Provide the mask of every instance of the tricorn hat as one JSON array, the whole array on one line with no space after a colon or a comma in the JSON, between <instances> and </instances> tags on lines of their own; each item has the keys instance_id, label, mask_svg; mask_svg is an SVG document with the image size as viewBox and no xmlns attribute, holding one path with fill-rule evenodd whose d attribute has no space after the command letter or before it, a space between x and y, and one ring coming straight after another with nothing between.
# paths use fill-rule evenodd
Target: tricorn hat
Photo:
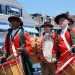
<instances>
[{"instance_id":1,"label":"tricorn hat","mask_svg":"<svg viewBox=\"0 0 75 75\"><path fill-rule=\"evenodd\" d=\"M20 26L24 25L23 24L23 22L19 16L10 16L9 18L8 16L8 21L11 23L12 20L18 20L16 21L20 22Z\"/></svg>"},{"instance_id":2,"label":"tricorn hat","mask_svg":"<svg viewBox=\"0 0 75 75\"><path fill-rule=\"evenodd\" d=\"M57 15L54 20L55 20L55 21L58 25L59 23L60 18L66 18L72 25L73 23L72 17L71 19L68 14L64 13Z\"/></svg>"},{"instance_id":3,"label":"tricorn hat","mask_svg":"<svg viewBox=\"0 0 75 75\"><path fill-rule=\"evenodd\" d=\"M53 27L55 27L49 22L44 22L44 24L40 26L43 28L44 26L48 26L52 28Z\"/></svg>"}]
</instances>

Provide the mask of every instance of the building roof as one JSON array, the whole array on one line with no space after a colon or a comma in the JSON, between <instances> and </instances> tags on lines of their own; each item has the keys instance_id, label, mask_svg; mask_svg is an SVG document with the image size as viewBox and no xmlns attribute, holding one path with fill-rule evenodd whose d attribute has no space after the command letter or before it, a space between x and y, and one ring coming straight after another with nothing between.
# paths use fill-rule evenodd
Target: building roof
<instances>
[{"instance_id":1,"label":"building roof","mask_svg":"<svg viewBox=\"0 0 75 75\"><path fill-rule=\"evenodd\" d=\"M22 5L21 5L15 0L0 0L0 3L9 4L10 5L21 6L22 7Z\"/></svg>"},{"instance_id":2,"label":"building roof","mask_svg":"<svg viewBox=\"0 0 75 75\"><path fill-rule=\"evenodd\" d=\"M32 17L28 14L27 13L23 8L23 17L24 19L23 20L25 24L27 23L31 24L35 25L33 24L38 25L38 23L32 19Z\"/></svg>"},{"instance_id":3,"label":"building roof","mask_svg":"<svg viewBox=\"0 0 75 75\"><path fill-rule=\"evenodd\" d=\"M23 6L19 4L16 0L0 0L1 5L2 4L14 6L18 8L22 8L22 13L23 15L22 19L25 25L38 25L38 23L32 19L30 15L25 11ZM2 19L6 17L8 18L9 16L10 15L4 17L3 15Z\"/></svg>"},{"instance_id":4,"label":"building roof","mask_svg":"<svg viewBox=\"0 0 75 75\"><path fill-rule=\"evenodd\" d=\"M47 16L53 18L55 17L51 16L50 16L46 14L40 13L32 13L34 14L29 14L33 16L39 15L42 16Z\"/></svg>"}]
</instances>

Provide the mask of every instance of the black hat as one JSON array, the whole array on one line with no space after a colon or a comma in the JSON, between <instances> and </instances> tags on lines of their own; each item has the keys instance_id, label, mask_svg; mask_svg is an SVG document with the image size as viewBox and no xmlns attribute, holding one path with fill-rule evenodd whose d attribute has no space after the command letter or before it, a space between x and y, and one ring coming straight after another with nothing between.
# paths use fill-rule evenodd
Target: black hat
<instances>
[{"instance_id":1,"label":"black hat","mask_svg":"<svg viewBox=\"0 0 75 75\"><path fill-rule=\"evenodd\" d=\"M53 27L55 27L49 22L45 22L42 26L41 24L42 29L44 26L48 26L52 28Z\"/></svg>"},{"instance_id":2,"label":"black hat","mask_svg":"<svg viewBox=\"0 0 75 75\"><path fill-rule=\"evenodd\" d=\"M72 18L69 18L70 23L68 24L72 25L74 23Z\"/></svg>"},{"instance_id":3,"label":"black hat","mask_svg":"<svg viewBox=\"0 0 75 75\"><path fill-rule=\"evenodd\" d=\"M69 21L70 21L71 24L73 24L73 22L72 18L69 18L69 15L65 13L64 13L57 15L54 20L55 20L55 21L58 25L59 23L60 18L65 18Z\"/></svg>"},{"instance_id":4,"label":"black hat","mask_svg":"<svg viewBox=\"0 0 75 75\"><path fill-rule=\"evenodd\" d=\"M20 22L20 26L24 25L23 24L23 22L20 17L16 16L10 16L8 19L9 22L11 23L12 20L18 20L16 21Z\"/></svg>"}]
</instances>

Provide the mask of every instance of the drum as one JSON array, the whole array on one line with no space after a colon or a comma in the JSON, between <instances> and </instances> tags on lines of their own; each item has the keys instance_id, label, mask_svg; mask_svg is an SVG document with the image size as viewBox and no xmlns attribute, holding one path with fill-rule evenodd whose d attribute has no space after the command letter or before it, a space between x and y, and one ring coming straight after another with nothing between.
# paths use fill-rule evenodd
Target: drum
<instances>
[{"instance_id":1,"label":"drum","mask_svg":"<svg viewBox=\"0 0 75 75\"><path fill-rule=\"evenodd\" d=\"M60 75L75 75L75 55L73 56L72 56L63 63L57 68L56 73Z\"/></svg>"},{"instance_id":2,"label":"drum","mask_svg":"<svg viewBox=\"0 0 75 75\"><path fill-rule=\"evenodd\" d=\"M32 53L35 53L39 51L40 49L40 43L42 39L42 37L33 37L35 38L30 38L32 47Z\"/></svg>"},{"instance_id":3,"label":"drum","mask_svg":"<svg viewBox=\"0 0 75 75\"><path fill-rule=\"evenodd\" d=\"M6 62L0 65L0 75L24 75L23 71L20 64L20 61L17 57L16 59L9 61Z\"/></svg>"},{"instance_id":4,"label":"drum","mask_svg":"<svg viewBox=\"0 0 75 75\"><path fill-rule=\"evenodd\" d=\"M43 37L42 44L42 50L41 48L44 59L48 62L51 62L52 58L52 52L54 40L53 39L49 34L47 34Z\"/></svg>"},{"instance_id":5,"label":"drum","mask_svg":"<svg viewBox=\"0 0 75 75\"><path fill-rule=\"evenodd\" d=\"M42 62L42 58L41 60L42 57L40 53L40 43L42 39L42 37L33 37L35 38L30 38L32 47L32 52L29 56L32 61L32 63L38 63Z\"/></svg>"}]
</instances>

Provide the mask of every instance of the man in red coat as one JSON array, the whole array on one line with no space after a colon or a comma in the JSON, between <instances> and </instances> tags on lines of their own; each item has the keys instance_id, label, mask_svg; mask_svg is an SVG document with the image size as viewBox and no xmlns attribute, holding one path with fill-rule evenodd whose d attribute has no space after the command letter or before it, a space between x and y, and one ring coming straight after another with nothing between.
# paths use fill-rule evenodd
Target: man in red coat
<instances>
[{"instance_id":1,"label":"man in red coat","mask_svg":"<svg viewBox=\"0 0 75 75\"><path fill-rule=\"evenodd\" d=\"M66 61L67 58L70 57L71 54L74 53L75 53L75 49L73 48L72 50L69 49L73 46L74 47L75 41L74 37L75 39L75 28L73 27L72 26L73 22L72 18L70 18L68 14L64 13L57 15L54 20L55 20L55 21L59 26L60 24L61 30L61 31L58 38L57 48L56 48L59 54L60 53L59 57L58 55L58 60L60 63L60 64L65 61ZM70 26L70 24L71 24L71 25ZM56 39L56 41L57 41L57 40Z\"/></svg>"},{"instance_id":2,"label":"man in red coat","mask_svg":"<svg viewBox=\"0 0 75 75\"><path fill-rule=\"evenodd\" d=\"M43 62L40 64L41 66L42 75L49 75L50 74L50 75L57 75L55 74L56 51L54 49L55 46L54 45L51 51L49 51L49 54L52 54L52 58L50 62L47 61L46 62ZM45 38L44 38L47 33L50 37L52 37L52 39L54 39L54 35L53 35L51 30L53 26L50 22L45 22L41 27L44 28L44 35L41 42L41 49L44 49L42 48L43 45L42 45L43 43L42 43L43 42ZM48 52L48 50L50 50L49 48L48 50L45 51ZM50 45L48 45L49 47L48 48L50 47ZM45 47L46 47L46 46ZM46 49L46 48L45 48ZM51 53L50 52L51 52Z\"/></svg>"},{"instance_id":3,"label":"man in red coat","mask_svg":"<svg viewBox=\"0 0 75 75\"><path fill-rule=\"evenodd\" d=\"M2 49L4 59L5 57L8 58L5 56L9 56L13 54L14 52L14 57L16 57L20 55L23 57L24 58L22 58L25 65L24 67L26 71L25 70L25 75L33 75L32 64L31 65L27 63L31 63L29 56L29 55L31 52L31 45L30 38L29 34L25 31L24 32L23 26L23 22L20 17L16 16L10 16L8 19L8 20L11 24L11 27L8 31L6 35L6 36L3 48ZM21 48L21 47L24 43L25 45L25 46Z\"/></svg>"}]
</instances>

